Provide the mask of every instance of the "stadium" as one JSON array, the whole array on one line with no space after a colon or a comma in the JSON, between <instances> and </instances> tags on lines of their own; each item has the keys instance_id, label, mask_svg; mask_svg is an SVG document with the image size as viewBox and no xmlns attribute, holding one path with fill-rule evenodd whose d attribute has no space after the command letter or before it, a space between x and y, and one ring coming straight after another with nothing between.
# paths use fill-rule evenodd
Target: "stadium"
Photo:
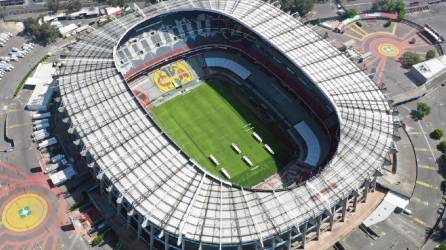
<instances>
[{"instance_id":1,"label":"stadium","mask_svg":"<svg viewBox=\"0 0 446 250\"><path fill-rule=\"evenodd\" d=\"M56 76L61 97L61 111L70 127L68 131L97 179L101 190L115 210L135 232L135 236L146 242L149 249L287 249L305 247L306 242L319 239L321 232L330 231L335 223L343 222L347 213L356 211L357 202L366 202L368 193L374 190L383 165L392 148L394 129L392 113L386 99L377 87L354 63L311 28L301 22L297 16L284 13L278 4L255 0L205 0L176 1L170 0L140 10L136 5L98 28L91 28L87 34L62 53Z\"/></svg>"}]
</instances>

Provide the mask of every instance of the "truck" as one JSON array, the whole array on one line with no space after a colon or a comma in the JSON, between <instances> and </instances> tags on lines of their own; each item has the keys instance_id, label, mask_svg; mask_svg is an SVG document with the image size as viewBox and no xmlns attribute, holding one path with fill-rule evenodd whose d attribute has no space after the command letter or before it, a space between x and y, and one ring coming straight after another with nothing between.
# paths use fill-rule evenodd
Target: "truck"
<instances>
[{"instance_id":1,"label":"truck","mask_svg":"<svg viewBox=\"0 0 446 250\"><path fill-rule=\"evenodd\" d=\"M65 158L66 157L62 154L58 154L54 156L50 159L52 163L56 163L61 161L61 160Z\"/></svg>"},{"instance_id":2,"label":"truck","mask_svg":"<svg viewBox=\"0 0 446 250\"><path fill-rule=\"evenodd\" d=\"M45 118L46 119L35 120L34 119L33 124L34 126L44 123L49 123L49 119Z\"/></svg>"},{"instance_id":3,"label":"truck","mask_svg":"<svg viewBox=\"0 0 446 250\"><path fill-rule=\"evenodd\" d=\"M49 112L45 112L47 113L34 113L32 116L32 120L37 120L42 119L49 118L51 117L51 113Z\"/></svg>"},{"instance_id":4,"label":"truck","mask_svg":"<svg viewBox=\"0 0 446 250\"><path fill-rule=\"evenodd\" d=\"M51 125L47 122L48 123L42 123L35 126L33 128L34 131L45 129L49 128L50 126Z\"/></svg>"},{"instance_id":5,"label":"truck","mask_svg":"<svg viewBox=\"0 0 446 250\"><path fill-rule=\"evenodd\" d=\"M52 174L49 176L51 180L52 183L56 186L58 186L62 184L71 179L77 174L72 165L69 166L62 170Z\"/></svg>"},{"instance_id":6,"label":"truck","mask_svg":"<svg viewBox=\"0 0 446 250\"><path fill-rule=\"evenodd\" d=\"M38 135L38 134L42 134L46 132L49 132L45 129L42 129L34 131L31 135L31 137L34 137Z\"/></svg>"},{"instance_id":7,"label":"truck","mask_svg":"<svg viewBox=\"0 0 446 250\"><path fill-rule=\"evenodd\" d=\"M37 142L47 139L49 137L50 137L49 131L48 133L45 129L44 132L36 134L33 137L33 141Z\"/></svg>"},{"instance_id":8,"label":"truck","mask_svg":"<svg viewBox=\"0 0 446 250\"><path fill-rule=\"evenodd\" d=\"M53 172L57 170L61 167L61 164L59 163L55 163L53 164L48 164L46 168L45 168L43 172L44 172L44 174L52 173Z\"/></svg>"},{"instance_id":9,"label":"truck","mask_svg":"<svg viewBox=\"0 0 446 250\"><path fill-rule=\"evenodd\" d=\"M57 139L54 137L52 137L39 143L38 146L39 149L48 148L46 147L52 146L56 144L57 144Z\"/></svg>"}]
</instances>

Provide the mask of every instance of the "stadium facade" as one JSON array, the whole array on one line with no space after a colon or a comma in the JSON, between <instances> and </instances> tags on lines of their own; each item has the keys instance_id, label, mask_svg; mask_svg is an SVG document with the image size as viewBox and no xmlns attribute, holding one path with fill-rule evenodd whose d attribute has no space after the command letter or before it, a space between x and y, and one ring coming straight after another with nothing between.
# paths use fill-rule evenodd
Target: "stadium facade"
<instances>
[{"instance_id":1,"label":"stadium facade","mask_svg":"<svg viewBox=\"0 0 446 250\"><path fill-rule=\"evenodd\" d=\"M377 177L392 148L394 128L392 114L387 101L375 84L350 60L316 32L293 16L281 11L277 2L271 3L258 0L171 0L143 9L136 8L96 29L92 28L88 34L71 46L61 59L62 64L56 74L62 99L60 110L66 115L64 120L70 124L69 131L98 180L100 188L118 214L124 218L137 237L145 241L150 248L181 249L278 249L302 247L310 240L318 239L321 232L331 230L335 222L343 222L347 213L356 211L357 202L367 202L367 194L375 189ZM263 190L237 186L211 175L185 154L159 127L130 90L128 82L174 57L185 58L190 51L175 54L167 53L157 59L157 54L149 61L141 61L139 65L127 67L117 49L142 29L149 27L150 20L192 11L221 15L238 23L251 35L263 40L273 51L280 52L283 63L288 62L297 69L299 81L292 81L292 89L300 94L310 108L316 110L323 123L334 128L332 138L338 138L326 160L318 160L318 172L306 181L289 188ZM226 32L229 28L219 25L214 28ZM180 34L177 39L186 39ZM209 49L215 45L208 43ZM192 48L188 43L185 48Z\"/></svg>"}]
</instances>

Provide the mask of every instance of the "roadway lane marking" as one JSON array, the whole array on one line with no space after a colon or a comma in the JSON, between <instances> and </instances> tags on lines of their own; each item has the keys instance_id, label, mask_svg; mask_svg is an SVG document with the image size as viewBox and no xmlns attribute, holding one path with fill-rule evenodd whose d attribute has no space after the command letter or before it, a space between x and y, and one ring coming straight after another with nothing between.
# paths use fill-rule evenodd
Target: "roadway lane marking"
<instances>
[{"instance_id":1,"label":"roadway lane marking","mask_svg":"<svg viewBox=\"0 0 446 250\"><path fill-rule=\"evenodd\" d=\"M22 127L32 124L30 123L23 123L21 124L16 124L10 125L6 128L10 129L15 128Z\"/></svg>"},{"instance_id":2,"label":"roadway lane marking","mask_svg":"<svg viewBox=\"0 0 446 250\"><path fill-rule=\"evenodd\" d=\"M425 205L425 206L429 206L429 203L426 201L420 199L420 198L413 196L411 199L411 201L413 201L417 203Z\"/></svg>"},{"instance_id":3,"label":"roadway lane marking","mask_svg":"<svg viewBox=\"0 0 446 250\"><path fill-rule=\"evenodd\" d=\"M419 164L418 167L420 167L420 168L434 171L438 171L438 168L436 167L431 165Z\"/></svg>"},{"instance_id":4,"label":"roadway lane marking","mask_svg":"<svg viewBox=\"0 0 446 250\"><path fill-rule=\"evenodd\" d=\"M414 221L419 224L426 227L430 228L430 227L427 223L420 219L415 217L413 217Z\"/></svg>"},{"instance_id":5,"label":"roadway lane marking","mask_svg":"<svg viewBox=\"0 0 446 250\"><path fill-rule=\"evenodd\" d=\"M6 115L4 114L14 113L19 111L21 110L15 109L11 109L9 110L0 112L0 115Z\"/></svg>"},{"instance_id":6,"label":"roadway lane marking","mask_svg":"<svg viewBox=\"0 0 446 250\"><path fill-rule=\"evenodd\" d=\"M362 38L360 37L358 37L348 33L344 33L344 35L354 39L357 40L362 41Z\"/></svg>"},{"instance_id":7,"label":"roadway lane marking","mask_svg":"<svg viewBox=\"0 0 446 250\"><path fill-rule=\"evenodd\" d=\"M395 35L397 27L397 24L399 23L395 22L394 23L394 24L392 28L392 32L390 32L394 35Z\"/></svg>"},{"instance_id":8,"label":"roadway lane marking","mask_svg":"<svg viewBox=\"0 0 446 250\"><path fill-rule=\"evenodd\" d=\"M430 152L430 149L426 148L419 148L415 147L415 151L420 152Z\"/></svg>"},{"instance_id":9,"label":"roadway lane marking","mask_svg":"<svg viewBox=\"0 0 446 250\"><path fill-rule=\"evenodd\" d=\"M412 131L414 132L408 132L409 135L424 135L424 133L416 131Z\"/></svg>"},{"instance_id":10,"label":"roadway lane marking","mask_svg":"<svg viewBox=\"0 0 446 250\"><path fill-rule=\"evenodd\" d=\"M425 132L422 125L421 124L420 120L417 121L417 122L423 134L423 136L429 148L432 155L433 159L437 159L435 154L431 147L431 146L427 137L426 136Z\"/></svg>"},{"instance_id":11,"label":"roadway lane marking","mask_svg":"<svg viewBox=\"0 0 446 250\"><path fill-rule=\"evenodd\" d=\"M439 189L435 187L434 188L431 184L421 181L421 180L417 180L416 183L417 184L424 187L432 189Z\"/></svg>"}]
</instances>

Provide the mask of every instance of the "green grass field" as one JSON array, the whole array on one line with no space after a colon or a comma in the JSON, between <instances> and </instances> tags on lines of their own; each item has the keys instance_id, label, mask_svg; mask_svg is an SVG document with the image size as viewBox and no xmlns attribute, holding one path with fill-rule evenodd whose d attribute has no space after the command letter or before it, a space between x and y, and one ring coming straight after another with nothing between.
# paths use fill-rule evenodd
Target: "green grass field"
<instances>
[{"instance_id":1,"label":"green grass field","mask_svg":"<svg viewBox=\"0 0 446 250\"><path fill-rule=\"evenodd\" d=\"M214 80L199 86L184 95L180 95L157 107L152 111L152 115L164 130L191 158L195 160L210 172L225 180L219 169L223 166L231 177L230 182L244 186L252 186L262 181L276 172L283 166L291 160L293 151L288 143L279 143L276 133L283 133L279 130L274 130L274 137L272 132L267 130L249 110L219 82ZM251 135L252 131L258 133L262 138L275 152L274 158L263 148L263 144L256 141ZM241 160L243 155L247 155L255 166L250 167ZM207 158L211 153L221 163L217 167ZM242 153L238 154L230 147L233 142L241 149Z\"/></svg>"}]
</instances>

